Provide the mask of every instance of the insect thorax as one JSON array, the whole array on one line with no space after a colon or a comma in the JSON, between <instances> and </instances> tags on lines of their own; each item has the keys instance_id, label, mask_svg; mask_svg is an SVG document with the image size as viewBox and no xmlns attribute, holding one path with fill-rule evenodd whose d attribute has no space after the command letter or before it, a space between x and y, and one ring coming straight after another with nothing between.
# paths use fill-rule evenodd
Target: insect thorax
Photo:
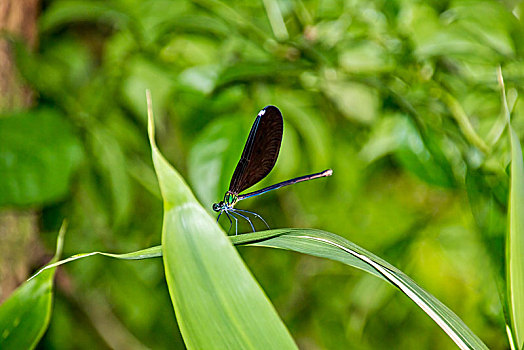
<instances>
[{"instance_id":1,"label":"insect thorax","mask_svg":"<svg viewBox=\"0 0 524 350\"><path fill-rule=\"evenodd\" d=\"M225 195L223 200L224 204L228 206L229 207L233 207L236 203L238 201L238 197L235 194L228 191Z\"/></svg>"}]
</instances>

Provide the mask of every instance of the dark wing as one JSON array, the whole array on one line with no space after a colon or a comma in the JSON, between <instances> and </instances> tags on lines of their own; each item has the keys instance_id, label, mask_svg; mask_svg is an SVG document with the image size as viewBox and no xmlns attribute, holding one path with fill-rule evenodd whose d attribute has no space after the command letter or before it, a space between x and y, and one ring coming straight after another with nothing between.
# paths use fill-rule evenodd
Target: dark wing
<instances>
[{"instance_id":1,"label":"dark wing","mask_svg":"<svg viewBox=\"0 0 524 350\"><path fill-rule=\"evenodd\" d=\"M278 108L270 105L260 111L252 127L244 148L243 152L232 177L229 188L230 192L237 194L254 185L267 176L274 166L278 157L280 147L283 133L283 120L282 115Z\"/></svg>"}]
</instances>

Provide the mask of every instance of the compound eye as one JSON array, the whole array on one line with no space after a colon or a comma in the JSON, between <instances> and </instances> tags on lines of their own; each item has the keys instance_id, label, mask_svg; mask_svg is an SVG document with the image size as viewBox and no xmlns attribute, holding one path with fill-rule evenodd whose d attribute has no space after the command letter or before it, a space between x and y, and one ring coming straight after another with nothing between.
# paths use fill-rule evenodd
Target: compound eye
<instances>
[{"instance_id":1,"label":"compound eye","mask_svg":"<svg viewBox=\"0 0 524 350\"><path fill-rule=\"evenodd\" d=\"M212 209L216 212L217 212L221 209L220 208L218 203L214 203L212 207Z\"/></svg>"}]
</instances>

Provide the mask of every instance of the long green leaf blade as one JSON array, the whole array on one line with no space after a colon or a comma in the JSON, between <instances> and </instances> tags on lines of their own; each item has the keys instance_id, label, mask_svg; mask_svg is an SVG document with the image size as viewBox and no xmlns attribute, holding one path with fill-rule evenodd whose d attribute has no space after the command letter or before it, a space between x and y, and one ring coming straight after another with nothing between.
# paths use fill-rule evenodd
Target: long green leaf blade
<instances>
[{"instance_id":1,"label":"long green leaf blade","mask_svg":"<svg viewBox=\"0 0 524 350\"><path fill-rule=\"evenodd\" d=\"M486 345L448 308L437 299L419 286L405 274L390 264L369 252L339 236L323 231L311 229L288 229L267 231L263 233L247 234L231 238L237 244L248 244L296 251L306 254L332 259L363 270L385 280L401 290L437 323L456 344L460 349L487 349ZM264 240L263 235L272 237Z\"/></svg>"},{"instance_id":2,"label":"long green leaf blade","mask_svg":"<svg viewBox=\"0 0 524 350\"><path fill-rule=\"evenodd\" d=\"M296 349L295 343L270 302L247 268L227 237L215 221L199 204L180 175L161 155L154 142L154 125L149 107L149 134L154 164L164 201L164 220L162 236L162 250L167 283L179 326L186 345L190 349Z\"/></svg>"},{"instance_id":3,"label":"long green leaf blade","mask_svg":"<svg viewBox=\"0 0 524 350\"><path fill-rule=\"evenodd\" d=\"M161 257L162 255L161 246L156 246L148 248L128 253L117 254L97 251L93 252L76 254L70 257L50 264L45 266L32 276L29 280L36 278L40 274L49 269L51 269L69 262L97 255L100 255L113 258L127 260L140 260L152 258Z\"/></svg>"},{"instance_id":4,"label":"long green leaf blade","mask_svg":"<svg viewBox=\"0 0 524 350\"><path fill-rule=\"evenodd\" d=\"M524 345L524 167L522 151L519 139L510 122L510 114L506 98L503 79L500 67L498 73L498 77L502 92L503 106L508 127L511 150L510 190L509 199L509 230L507 235L506 248L506 266L509 310L511 322L511 327L514 338L509 340L516 342L517 349L522 349Z\"/></svg>"}]
</instances>

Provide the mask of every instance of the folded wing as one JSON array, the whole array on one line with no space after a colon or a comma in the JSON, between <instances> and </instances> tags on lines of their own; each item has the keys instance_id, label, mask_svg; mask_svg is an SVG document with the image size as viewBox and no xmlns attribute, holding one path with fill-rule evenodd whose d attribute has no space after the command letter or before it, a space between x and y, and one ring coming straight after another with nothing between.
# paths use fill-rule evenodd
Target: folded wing
<instances>
[{"instance_id":1,"label":"folded wing","mask_svg":"<svg viewBox=\"0 0 524 350\"><path fill-rule=\"evenodd\" d=\"M270 105L260 111L252 127L244 148L243 152L232 177L229 188L229 192L238 194L257 183L267 176L274 166L278 157L283 133L283 120L282 115L278 108Z\"/></svg>"}]
</instances>

